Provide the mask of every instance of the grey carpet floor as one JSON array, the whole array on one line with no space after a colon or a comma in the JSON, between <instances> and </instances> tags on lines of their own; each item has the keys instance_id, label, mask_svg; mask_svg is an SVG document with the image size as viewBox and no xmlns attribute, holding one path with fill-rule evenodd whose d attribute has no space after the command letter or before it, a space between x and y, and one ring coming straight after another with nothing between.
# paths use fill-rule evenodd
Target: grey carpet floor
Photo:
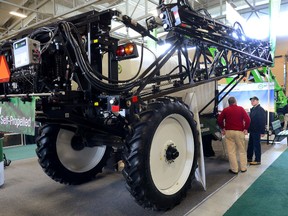
<instances>
[{"instance_id":1,"label":"grey carpet floor","mask_svg":"<svg viewBox=\"0 0 288 216\"><path fill-rule=\"evenodd\" d=\"M107 168L102 174L98 175L96 180L79 186L68 186L57 183L50 179L42 170L38 163L36 158L27 159L16 161L12 161L11 165L5 169L5 183L0 189L0 215L11 216L63 216L95 216L130 216L134 215L149 216L159 215L172 216L179 216L184 215L191 209L232 178L234 176L227 172L229 165L228 161L223 155L218 156L216 151L216 157L209 158L205 158L207 188L206 192L198 182L194 181L185 199L177 206L171 210L166 212L155 212L150 210L144 209L136 204L132 197L125 187L125 182L121 173L112 171ZM270 147L265 144L265 148Z\"/></svg>"}]
</instances>

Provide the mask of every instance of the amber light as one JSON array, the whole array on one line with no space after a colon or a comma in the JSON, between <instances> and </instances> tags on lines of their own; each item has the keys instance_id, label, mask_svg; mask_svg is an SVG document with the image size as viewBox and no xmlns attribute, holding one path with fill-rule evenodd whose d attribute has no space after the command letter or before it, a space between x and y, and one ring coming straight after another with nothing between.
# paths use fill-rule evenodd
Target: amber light
<instances>
[{"instance_id":1,"label":"amber light","mask_svg":"<svg viewBox=\"0 0 288 216\"><path fill-rule=\"evenodd\" d=\"M125 53L126 55L130 55L133 54L134 50L134 45L130 43L126 45L125 46Z\"/></svg>"}]
</instances>

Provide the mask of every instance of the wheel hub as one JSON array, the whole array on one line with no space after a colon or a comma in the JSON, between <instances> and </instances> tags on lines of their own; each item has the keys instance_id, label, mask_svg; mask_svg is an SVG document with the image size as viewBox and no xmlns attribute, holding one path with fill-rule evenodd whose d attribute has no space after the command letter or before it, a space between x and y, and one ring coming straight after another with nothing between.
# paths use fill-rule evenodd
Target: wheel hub
<instances>
[{"instance_id":1,"label":"wheel hub","mask_svg":"<svg viewBox=\"0 0 288 216\"><path fill-rule=\"evenodd\" d=\"M85 145L81 136L74 136L71 141L71 146L74 150L79 151L83 149L84 149Z\"/></svg>"},{"instance_id":2,"label":"wheel hub","mask_svg":"<svg viewBox=\"0 0 288 216\"><path fill-rule=\"evenodd\" d=\"M169 145L166 151L166 157L167 161L171 163L171 162L175 162L174 161L178 156L179 158L179 153L176 147L176 145L175 147L172 143L172 145Z\"/></svg>"}]
</instances>

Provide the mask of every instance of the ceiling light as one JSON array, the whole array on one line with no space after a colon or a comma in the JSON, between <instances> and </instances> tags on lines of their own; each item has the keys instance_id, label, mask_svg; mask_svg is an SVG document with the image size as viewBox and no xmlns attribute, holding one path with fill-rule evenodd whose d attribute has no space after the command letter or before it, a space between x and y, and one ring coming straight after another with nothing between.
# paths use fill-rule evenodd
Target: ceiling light
<instances>
[{"instance_id":1,"label":"ceiling light","mask_svg":"<svg viewBox=\"0 0 288 216\"><path fill-rule=\"evenodd\" d=\"M12 15L17 16L22 18L26 18L28 16L26 15L18 12L12 11L8 12Z\"/></svg>"}]
</instances>

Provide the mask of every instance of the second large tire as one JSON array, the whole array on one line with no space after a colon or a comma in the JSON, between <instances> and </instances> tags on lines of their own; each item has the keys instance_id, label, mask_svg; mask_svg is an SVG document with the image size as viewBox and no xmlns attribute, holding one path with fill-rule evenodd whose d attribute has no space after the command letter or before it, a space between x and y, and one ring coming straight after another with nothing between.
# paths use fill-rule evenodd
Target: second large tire
<instances>
[{"instance_id":1,"label":"second large tire","mask_svg":"<svg viewBox=\"0 0 288 216\"><path fill-rule=\"evenodd\" d=\"M80 149L73 149L72 142L78 141L75 137L76 127L63 125L49 124L40 128L40 135L36 140L37 146L36 153L38 157L38 161L46 174L55 181L65 184L73 184L75 185L90 181L95 178L96 174L101 172L107 161L110 155L110 149L106 146L85 147Z\"/></svg>"}]
</instances>

